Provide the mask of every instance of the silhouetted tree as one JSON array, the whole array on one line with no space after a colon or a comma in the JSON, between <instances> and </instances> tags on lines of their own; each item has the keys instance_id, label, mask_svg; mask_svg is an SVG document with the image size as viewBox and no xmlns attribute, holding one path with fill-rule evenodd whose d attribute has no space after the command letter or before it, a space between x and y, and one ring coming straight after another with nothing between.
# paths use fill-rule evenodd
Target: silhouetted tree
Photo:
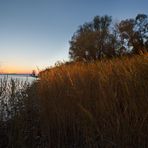
<instances>
[{"instance_id":1,"label":"silhouetted tree","mask_svg":"<svg viewBox=\"0 0 148 148\"><path fill-rule=\"evenodd\" d=\"M114 34L111 34L110 30L109 26L110 27L112 20L110 16L109 16L106 15L101 17L99 16L94 17L93 21L88 23L86 23L79 27L79 28L74 34L70 42L70 48L69 50L70 58L74 60L78 59L82 59L91 60L91 59L95 60L105 56L110 57L114 55L115 55L115 47L114 47L116 40Z\"/></svg>"},{"instance_id":2,"label":"silhouetted tree","mask_svg":"<svg viewBox=\"0 0 148 148\"><path fill-rule=\"evenodd\" d=\"M123 45L128 50L132 50L134 54L135 53L139 54L147 51L147 46L148 34L148 16L144 14L138 14L135 19L129 19L123 20L116 26L118 26L118 30L120 35L120 41L121 45Z\"/></svg>"},{"instance_id":3,"label":"silhouetted tree","mask_svg":"<svg viewBox=\"0 0 148 148\"><path fill-rule=\"evenodd\" d=\"M94 60L99 59L103 57L112 57L118 55L124 55L129 53L133 53L140 54L148 51L148 15L143 14L139 14L133 19L129 19L123 20L117 24L113 26L114 25L111 26L112 22L112 18L111 17L106 15L104 16L95 16L93 20L91 22L85 23L81 26L79 28L74 34L70 42L70 48L69 50L70 58L74 60L79 59L91 60L92 59Z\"/></svg>"},{"instance_id":4,"label":"silhouetted tree","mask_svg":"<svg viewBox=\"0 0 148 148\"><path fill-rule=\"evenodd\" d=\"M139 38L138 42L139 41L138 45L141 46L139 47L142 51L143 52L147 52L148 50L148 45L147 47L148 39L148 15L144 14L138 14L135 19L136 23L136 28L137 38Z\"/></svg>"}]
</instances>

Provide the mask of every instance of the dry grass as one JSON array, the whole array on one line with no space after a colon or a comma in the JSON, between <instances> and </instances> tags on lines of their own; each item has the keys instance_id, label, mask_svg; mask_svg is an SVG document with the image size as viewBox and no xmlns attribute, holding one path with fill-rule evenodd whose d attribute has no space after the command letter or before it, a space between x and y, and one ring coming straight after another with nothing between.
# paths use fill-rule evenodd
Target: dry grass
<instances>
[{"instance_id":1,"label":"dry grass","mask_svg":"<svg viewBox=\"0 0 148 148\"><path fill-rule=\"evenodd\" d=\"M118 58L111 60L105 60L97 62L85 63L77 63L66 65L62 65L45 71L40 75L39 90L39 99L41 107L41 116L43 124L42 128L48 137L48 142L51 147L90 147L88 148L97 147L148 147L148 80L148 60L147 56L138 56L136 57L124 57L120 59Z\"/></svg>"},{"instance_id":2,"label":"dry grass","mask_svg":"<svg viewBox=\"0 0 148 148\"><path fill-rule=\"evenodd\" d=\"M9 139L9 147L48 148L95 148L118 147L122 148L129 147L148 147L148 78L148 56L136 56L134 57L125 57L88 63L81 62L77 63L63 64L45 71L40 74L40 80L32 85L32 87L28 87L25 92L28 96L24 97L24 102L23 110L20 110L22 116L14 116L13 121L11 121L11 127L15 127L9 136L11 141Z\"/></svg>"}]
</instances>

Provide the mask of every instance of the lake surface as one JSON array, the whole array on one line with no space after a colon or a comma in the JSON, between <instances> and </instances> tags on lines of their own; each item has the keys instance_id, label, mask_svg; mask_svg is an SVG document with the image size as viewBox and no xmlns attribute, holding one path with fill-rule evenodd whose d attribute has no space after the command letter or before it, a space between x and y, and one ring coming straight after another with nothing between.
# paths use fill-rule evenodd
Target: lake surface
<instances>
[{"instance_id":1,"label":"lake surface","mask_svg":"<svg viewBox=\"0 0 148 148\"><path fill-rule=\"evenodd\" d=\"M28 74L0 74L0 79L4 79L11 80L11 79L15 80L19 80L20 81L32 83L33 81L37 79L38 78L33 77Z\"/></svg>"}]
</instances>

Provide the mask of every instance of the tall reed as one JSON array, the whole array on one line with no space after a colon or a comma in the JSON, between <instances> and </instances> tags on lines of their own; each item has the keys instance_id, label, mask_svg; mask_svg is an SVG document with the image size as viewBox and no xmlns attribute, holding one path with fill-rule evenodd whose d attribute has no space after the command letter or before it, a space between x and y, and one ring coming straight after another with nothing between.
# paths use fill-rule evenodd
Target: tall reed
<instances>
[{"instance_id":1,"label":"tall reed","mask_svg":"<svg viewBox=\"0 0 148 148\"><path fill-rule=\"evenodd\" d=\"M99 148L118 147L122 148L131 147L148 147L148 76L148 56L144 56L140 56L116 58L111 60L107 60L87 62L68 63L56 65L54 68L47 69L41 72L38 81L34 82L31 86L26 84L20 89L18 89L19 84L12 79L9 86L5 80L0 83L0 147L17 148L37 148L35 147L44 148ZM9 98L5 103L4 99L6 94L9 94ZM7 109L10 114L8 117Z\"/></svg>"},{"instance_id":2,"label":"tall reed","mask_svg":"<svg viewBox=\"0 0 148 148\"><path fill-rule=\"evenodd\" d=\"M38 92L41 108L42 130L47 134L49 147L87 147L89 148L96 147L147 147L148 145L148 93L148 60L147 56L138 56L136 57L127 57L117 58L110 60L104 60L96 62L82 63L84 62L61 65L45 71L41 73L38 88Z\"/></svg>"}]
</instances>

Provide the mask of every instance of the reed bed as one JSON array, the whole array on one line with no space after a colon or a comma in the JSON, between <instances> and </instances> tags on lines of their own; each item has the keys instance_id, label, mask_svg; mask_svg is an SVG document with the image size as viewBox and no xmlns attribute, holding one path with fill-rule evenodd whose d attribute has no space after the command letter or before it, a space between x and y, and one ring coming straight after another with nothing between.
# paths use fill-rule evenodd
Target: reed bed
<instances>
[{"instance_id":1,"label":"reed bed","mask_svg":"<svg viewBox=\"0 0 148 148\"><path fill-rule=\"evenodd\" d=\"M43 71L40 75L40 79L38 87L38 93L41 110L42 130L47 134L49 147L76 147L92 148L105 147L148 147L148 81L148 56L135 56L133 57L127 57L117 58L110 60L106 60L91 62L82 62L67 64L62 64L51 69Z\"/></svg>"},{"instance_id":2,"label":"reed bed","mask_svg":"<svg viewBox=\"0 0 148 148\"><path fill-rule=\"evenodd\" d=\"M21 105L19 110L13 114L13 118L1 123L6 124L7 129L11 129L10 132L5 132L5 139L8 143L7 147L37 148L111 148L115 147L119 148L138 147L148 147L148 77L148 56L139 56L116 58L109 60L106 59L99 61L67 63L57 65L53 68L47 69L41 72L40 75L39 80L34 83L30 86L24 87L24 93L23 98L20 99L23 105ZM5 90L0 89L0 93ZM17 107L18 103L14 106ZM10 87L12 92L13 89Z\"/></svg>"}]
</instances>

